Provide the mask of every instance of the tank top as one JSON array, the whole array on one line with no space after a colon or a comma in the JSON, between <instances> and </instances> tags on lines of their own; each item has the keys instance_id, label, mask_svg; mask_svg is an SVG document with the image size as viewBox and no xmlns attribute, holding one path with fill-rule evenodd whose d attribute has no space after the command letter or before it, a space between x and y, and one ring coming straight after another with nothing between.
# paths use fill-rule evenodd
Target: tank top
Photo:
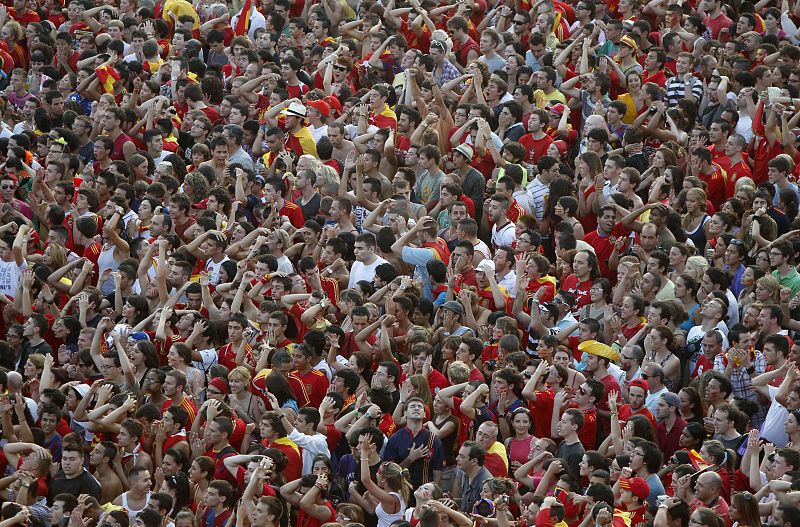
<instances>
[{"instance_id":1,"label":"tank top","mask_svg":"<svg viewBox=\"0 0 800 527\"><path fill-rule=\"evenodd\" d=\"M112 244L106 244L111 246L109 250L106 246L102 248L97 262L98 264L98 271L101 275L106 269L110 269L117 272L119 268L119 264L114 257L115 246ZM100 285L103 296L111 295L114 291L114 282L112 278L108 278L104 283Z\"/></svg>"},{"instance_id":2,"label":"tank top","mask_svg":"<svg viewBox=\"0 0 800 527\"><path fill-rule=\"evenodd\" d=\"M703 229L704 224L710 219L708 214L704 214L698 226L694 230L690 231L685 231L688 238L692 241L694 245L701 254L704 250L706 245L706 237L705 232Z\"/></svg>"},{"instance_id":3,"label":"tank top","mask_svg":"<svg viewBox=\"0 0 800 527\"><path fill-rule=\"evenodd\" d=\"M531 449L531 444L535 437L531 435L527 439L519 440L521 439L512 438L509 445L508 452L509 461L511 462L516 461L523 464L529 461L529 456Z\"/></svg>"},{"instance_id":4,"label":"tank top","mask_svg":"<svg viewBox=\"0 0 800 527\"><path fill-rule=\"evenodd\" d=\"M399 493L393 492L388 493L398 499L399 503L398 511L392 514L385 512L380 502L375 509L375 514L378 520L377 527L390 527L395 521L403 519L406 507L406 505Z\"/></svg>"},{"instance_id":5,"label":"tank top","mask_svg":"<svg viewBox=\"0 0 800 527\"><path fill-rule=\"evenodd\" d=\"M124 144L128 142L132 142L131 137L124 133L121 133L114 141L112 150L110 156L112 160L118 160L125 161L125 158L123 148Z\"/></svg>"},{"instance_id":6,"label":"tank top","mask_svg":"<svg viewBox=\"0 0 800 527\"><path fill-rule=\"evenodd\" d=\"M122 507L127 511L129 518L130 523L132 526L135 522L137 515L141 512L146 508L152 493L153 492L148 492L147 497L145 501L145 506L138 510L134 510L129 506L127 496L128 492L124 492L121 496Z\"/></svg>"}]
</instances>

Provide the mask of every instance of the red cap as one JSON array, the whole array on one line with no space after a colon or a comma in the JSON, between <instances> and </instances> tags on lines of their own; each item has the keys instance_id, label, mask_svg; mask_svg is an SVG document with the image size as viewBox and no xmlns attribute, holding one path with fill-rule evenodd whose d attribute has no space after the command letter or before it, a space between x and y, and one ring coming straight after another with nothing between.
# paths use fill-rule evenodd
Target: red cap
<instances>
[{"instance_id":1,"label":"red cap","mask_svg":"<svg viewBox=\"0 0 800 527\"><path fill-rule=\"evenodd\" d=\"M330 109L334 110L338 113L342 113L342 106L340 101L334 96L330 95L323 98L324 101L329 105Z\"/></svg>"},{"instance_id":2,"label":"red cap","mask_svg":"<svg viewBox=\"0 0 800 527\"><path fill-rule=\"evenodd\" d=\"M228 395L229 391L229 387L227 383L224 379L218 377L214 377L216 378L211 379L208 384L224 394Z\"/></svg>"},{"instance_id":3,"label":"red cap","mask_svg":"<svg viewBox=\"0 0 800 527\"><path fill-rule=\"evenodd\" d=\"M565 105L561 104L555 104L557 105L550 106L546 108L547 110L548 111L553 113L562 114L566 111L566 109Z\"/></svg>"},{"instance_id":4,"label":"red cap","mask_svg":"<svg viewBox=\"0 0 800 527\"><path fill-rule=\"evenodd\" d=\"M306 103L307 107L313 108L323 115L323 117L328 117L330 114L330 105L323 100L311 100Z\"/></svg>"},{"instance_id":5,"label":"red cap","mask_svg":"<svg viewBox=\"0 0 800 527\"><path fill-rule=\"evenodd\" d=\"M206 198L196 203L192 204L192 208L199 209L207 209L207 206L208 198Z\"/></svg>"},{"instance_id":6,"label":"red cap","mask_svg":"<svg viewBox=\"0 0 800 527\"><path fill-rule=\"evenodd\" d=\"M649 385L647 381L643 379L639 378L636 378L629 383L629 388L632 387L638 387L644 390L645 393L647 393L649 389Z\"/></svg>"},{"instance_id":7,"label":"red cap","mask_svg":"<svg viewBox=\"0 0 800 527\"><path fill-rule=\"evenodd\" d=\"M648 484L642 477L634 477L629 479L625 478L620 478L620 488L626 489L630 490L632 494L638 497L643 501L646 500L650 493L650 489Z\"/></svg>"},{"instance_id":8,"label":"red cap","mask_svg":"<svg viewBox=\"0 0 800 527\"><path fill-rule=\"evenodd\" d=\"M566 142L562 140L558 140L553 143L555 145L559 152L561 156L562 156L566 155L568 148Z\"/></svg>"}]
</instances>

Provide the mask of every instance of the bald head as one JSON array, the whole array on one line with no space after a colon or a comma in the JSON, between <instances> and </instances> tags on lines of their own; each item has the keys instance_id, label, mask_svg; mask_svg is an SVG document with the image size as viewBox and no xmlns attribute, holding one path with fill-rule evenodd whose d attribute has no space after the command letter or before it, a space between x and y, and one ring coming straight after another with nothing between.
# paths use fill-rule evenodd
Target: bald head
<instances>
[{"instance_id":1,"label":"bald head","mask_svg":"<svg viewBox=\"0 0 800 527\"><path fill-rule=\"evenodd\" d=\"M585 134L594 129L606 129L606 123L603 117L598 115L593 114L587 117L585 122L584 129L584 134Z\"/></svg>"},{"instance_id":2,"label":"bald head","mask_svg":"<svg viewBox=\"0 0 800 527\"><path fill-rule=\"evenodd\" d=\"M21 390L23 383L23 378L21 374L15 371L11 371L7 373L7 388L13 392L17 392Z\"/></svg>"}]
</instances>

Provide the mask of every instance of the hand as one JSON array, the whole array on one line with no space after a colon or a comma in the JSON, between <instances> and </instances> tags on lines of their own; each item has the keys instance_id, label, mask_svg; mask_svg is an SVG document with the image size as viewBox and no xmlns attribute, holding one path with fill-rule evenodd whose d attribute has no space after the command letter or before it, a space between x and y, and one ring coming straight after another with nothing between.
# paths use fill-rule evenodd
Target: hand
<instances>
[{"instance_id":1,"label":"hand","mask_svg":"<svg viewBox=\"0 0 800 527\"><path fill-rule=\"evenodd\" d=\"M427 457L430 453L430 449L426 445L422 445L418 447L415 446L410 449L407 458L412 461L416 461L423 458Z\"/></svg>"}]
</instances>

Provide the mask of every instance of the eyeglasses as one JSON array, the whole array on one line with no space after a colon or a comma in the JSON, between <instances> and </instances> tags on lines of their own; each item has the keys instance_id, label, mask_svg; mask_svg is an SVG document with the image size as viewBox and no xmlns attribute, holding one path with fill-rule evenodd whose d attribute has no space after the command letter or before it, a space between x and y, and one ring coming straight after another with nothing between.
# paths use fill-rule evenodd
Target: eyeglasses
<instances>
[{"instance_id":1,"label":"eyeglasses","mask_svg":"<svg viewBox=\"0 0 800 527\"><path fill-rule=\"evenodd\" d=\"M777 251L770 251L769 254L770 257L774 256L777 257L783 257L783 255L781 252Z\"/></svg>"},{"instance_id":2,"label":"eyeglasses","mask_svg":"<svg viewBox=\"0 0 800 527\"><path fill-rule=\"evenodd\" d=\"M16 188L12 185L2 185L1 184L0 189L5 190L13 190Z\"/></svg>"},{"instance_id":3,"label":"eyeglasses","mask_svg":"<svg viewBox=\"0 0 800 527\"><path fill-rule=\"evenodd\" d=\"M647 380L651 377L652 376L650 376L646 374L642 373L641 376L642 379Z\"/></svg>"},{"instance_id":4,"label":"eyeglasses","mask_svg":"<svg viewBox=\"0 0 800 527\"><path fill-rule=\"evenodd\" d=\"M643 452L639 451L635 451L634 450L633 455L644 457L645 454Z\"/></svg>"},{"instance_id":5,"label":"eyeglasses","mask_svg":"<svg viewBox=\"0 0 800 527\"><path fill-rule=\"evenodd\" d=\"M346 72L347 70L347 68L342 66L334 66L333 69L337 71Z\"/></svg>"},{"instance_id":6,"label":"eyeglasses","mask_svg":"<svg viewBox=\"0 0 800 527\"><path fill-rule=\"evenodd\" d=\"M561 299L556 297L551 302L559 305L565 305L566 303Z\"/></svg>"}]
</instances>

